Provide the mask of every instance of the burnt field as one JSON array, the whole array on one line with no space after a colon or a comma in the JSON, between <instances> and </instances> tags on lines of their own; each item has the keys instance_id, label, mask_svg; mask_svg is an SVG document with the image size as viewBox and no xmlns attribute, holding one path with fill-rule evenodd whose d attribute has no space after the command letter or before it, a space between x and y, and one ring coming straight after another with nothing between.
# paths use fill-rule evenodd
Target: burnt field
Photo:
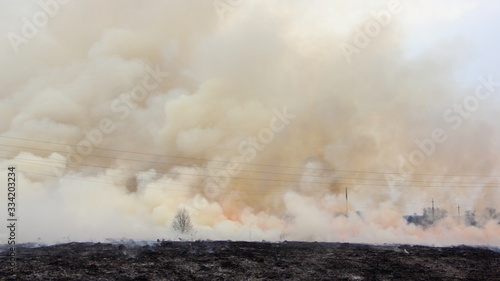
<instances>
[{"instance_id":1,"label":"burnt field","mask_svg":"<svg viewBox=\"0 0 500 281\"><path fill-rule=\"evenodd\" d=\"M17 260L15 274L11 272L12 267L6 263L7 247L2 247L0 274L2 280L270 280L426 280L500 280L500 253L487 249L462 246L444 248L406 245L386 245L380 246L359 244L290 242L273 243L245 242L163 242L152 245L88 243L73 243L34 248L22 246L17 247Z\"/></svg>"}]
</instances>

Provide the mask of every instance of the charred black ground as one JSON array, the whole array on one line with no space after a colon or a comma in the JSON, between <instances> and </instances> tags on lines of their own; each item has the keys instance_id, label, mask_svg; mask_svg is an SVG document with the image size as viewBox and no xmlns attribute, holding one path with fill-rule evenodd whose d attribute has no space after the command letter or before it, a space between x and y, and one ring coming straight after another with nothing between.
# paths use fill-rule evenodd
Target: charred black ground
<instances>
[{"instance_id":1,"label":"charred black ground","mask_svg":"<svg viewBox=\"0 0 500 281\"><path fill-rule=\"evenodd\" d=\"M500 253L487 249L462 246L444 248L406 245L386 245L382 246L340 243L317 243L295 242L268 243L248 242L198 242L163 242L150 246L129 244L73 243L34 248L23 246L17 248L17 266L15 275L10 272L11 267L6 265L7 247L2 248L0 275L2 280L267 280L271 279L286 280L434 280L500 280Z\"/></svg>"}]
</instances>

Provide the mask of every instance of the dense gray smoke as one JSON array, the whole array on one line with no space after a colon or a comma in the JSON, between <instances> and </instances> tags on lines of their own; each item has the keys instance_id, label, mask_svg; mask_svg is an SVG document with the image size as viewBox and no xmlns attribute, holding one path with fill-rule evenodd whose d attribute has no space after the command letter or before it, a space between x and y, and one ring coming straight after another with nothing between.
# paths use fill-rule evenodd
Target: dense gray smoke
<instances>
[{"instance_id":1,"label":"dense gray smoke","mask_svg":"<svg viewBox=\"0 0 500 281\"><path fill-rule=\"evenodd\" d=\"M415 45L414 27L436 11L429 1L362 1L357 4L340 1L217 0L85 1L56 0L25 3L0 1L0 34L6 34L0 46L1 73L0 78L0 163L5 171L10 164L17 168L19 241L65 242L70 241L99 241L106 238L173 239L178 236L170 227L178 209L187 209L193 224L192 239L349 241L375 243L462 244L500 245L500 164L500 132L498 104L499 76L488 72L466 72L472 43L463 38L445 36L432 44ZM431 203L440 210L439 219L429 219ZM2 193L2 215L7 203ZM6 182L6 172L0 172L2 183Z\"/></svg>"}]
</instances>

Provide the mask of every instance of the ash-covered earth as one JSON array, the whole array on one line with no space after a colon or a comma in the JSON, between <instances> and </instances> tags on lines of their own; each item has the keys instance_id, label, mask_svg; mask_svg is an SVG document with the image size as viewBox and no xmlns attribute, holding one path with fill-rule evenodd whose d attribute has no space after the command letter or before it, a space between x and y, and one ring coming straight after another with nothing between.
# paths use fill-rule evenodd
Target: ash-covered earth
<instances>
[{"instance_id":1,"label":"ash-covered earth","mask_svg":"<svg viewBox=\"0 0 500 281\"><path fill-rule=\"evenodd\" d=\"M340 243L285 242L277 243L210 241L180 242L164 242L148 245L133 243L72 243L38 247L18 246L15 272L7 262L7 245L2 246L0 274L2 280L249 280L500 280L500 252L493 249L462 246L446 248L404 245L371 245Z\"/></svg>"}]
</instances>

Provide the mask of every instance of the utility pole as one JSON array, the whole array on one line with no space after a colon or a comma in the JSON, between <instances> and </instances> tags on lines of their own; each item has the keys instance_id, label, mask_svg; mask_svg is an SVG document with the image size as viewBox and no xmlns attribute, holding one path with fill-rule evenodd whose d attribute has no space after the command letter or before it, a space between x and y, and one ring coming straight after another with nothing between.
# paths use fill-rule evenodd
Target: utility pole
<instances>
[{"instance_id":1,"label":"utility pole","mask_svg":"<svg viewBox=\"0 0 500 281\"><path fill-rule=\"evenodd\" d=\"M348 196L347 187L345 188L346 202L346 217L348 217Z\"/></svg>"},{"instance_id":2,"label":"utility pole","mask_svg":"<svg viewBox=\"0 0 500 281\"><path fill-rule=\"evenodd\" d=\"M434 222L435 216L434 203L434 199L432 197L432 218Z\"/></svg>"},{"instance_id":3,"label":"utility pole","mask_svg":"<svg viewBox=\"0 0 500 281\"><path fill-rule=\"evenodd\" d=\"M458 221L460 224L461 219L460 214L460 205L457 206L458 212Z\"/></svg>"}]
</instances>

